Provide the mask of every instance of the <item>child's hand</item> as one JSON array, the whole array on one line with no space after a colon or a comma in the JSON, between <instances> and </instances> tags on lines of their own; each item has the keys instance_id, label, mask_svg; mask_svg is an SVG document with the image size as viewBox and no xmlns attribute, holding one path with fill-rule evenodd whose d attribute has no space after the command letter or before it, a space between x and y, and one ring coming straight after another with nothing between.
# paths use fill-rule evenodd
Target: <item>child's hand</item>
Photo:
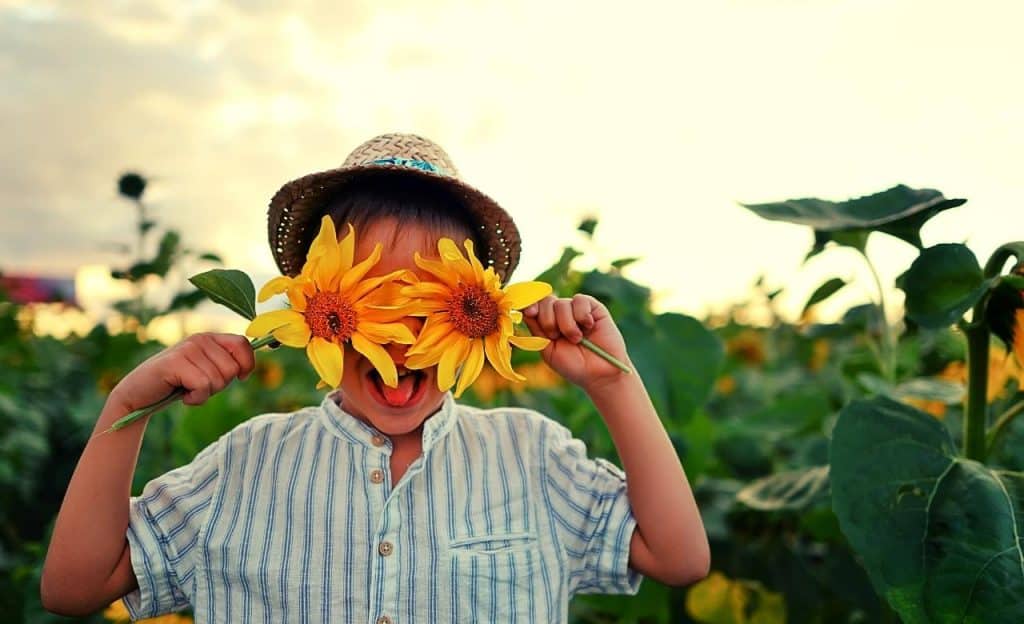
<instances>
[{"instance_id":1,"label":"child's hand","mask_svg":"<svg viewBox=\"0 0 1024 624\"><path fill-rule=\"evenodd\" d=\"M221 333L201 333L192 335L175 345L152 356L130 372L111 391L107 401L113 402L129 412L152 405L181 386L189 391L182 398L182 402L189 405L201 405L211 396L226 387L236 376L243 379L249 375L255 366L254 353L248 339L240 335Z\"/></svg>"},{"instance_id":2,"label":"child's hand","mask_svg":"<svg viewBox=\"0 0 1024 624\"><path fill-rule=\"evenodd\" d=\"M576 294L572 299L549 296L523 310L525 322L535 336L547 337L552 341L541 353L544 361L562 376L590 393L592 389L625 375L622 371L579 343L586 338L624 362L628 362L624 340L606 307L590 295Z\"/></svg>"}]
</instances>

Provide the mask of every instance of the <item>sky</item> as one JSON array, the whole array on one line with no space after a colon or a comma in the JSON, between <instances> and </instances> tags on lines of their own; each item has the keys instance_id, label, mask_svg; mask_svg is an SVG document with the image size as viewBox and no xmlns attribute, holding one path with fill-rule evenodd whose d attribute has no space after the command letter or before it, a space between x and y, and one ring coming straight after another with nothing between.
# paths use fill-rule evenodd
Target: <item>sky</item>
<instances>
[{"instance_id":1,"label":"sky","mask_svg":"<svg viewBox=\"0 0 1024 624\"><path fill-rule=\"evenodd\" d=\"M464 179L499 201L515 218L524 240L522 261L512 281L531 279L558 258L563 245L576 245L590 252L581 268L623 257L641 257L625 275L654 289L656 309L702 316L751 297L751 287L761 274L769 288L781 288L779 312L793 320L814 288L834 275L854 281L818 313L824 320L874 296L875 287L862 257L837 247L803 263L813 238L808 228L760 219L739 205L811 196L839 200L880 191L900 183L970 200L934 218L922 231L925 245L963 241L984 261L1000 243L1024 238L1020 223L1024 154L1023 4L1016 2L737 0L714 2L485 2L243 1L57 2L0 0L0 163L0 271L79 277L80 298L94 306L116 286L97 278L106 266L128 263L111 245L134 242L135 208L117 196L115 181L123 171L136 170L151 179L145 198L160 226L180 229L188 247L220 254L228 266L246 271L259 286L277 273L265 235L268 199L289 179L339 166L352 148L378 133L415 132L436 141L450 154ZM912 246L875 234L868 245L895 315L903 298L890 284L917 255ZM574 226L587 215L600 219L593 241L585 241Z\"/></svg>"}]
</instances>

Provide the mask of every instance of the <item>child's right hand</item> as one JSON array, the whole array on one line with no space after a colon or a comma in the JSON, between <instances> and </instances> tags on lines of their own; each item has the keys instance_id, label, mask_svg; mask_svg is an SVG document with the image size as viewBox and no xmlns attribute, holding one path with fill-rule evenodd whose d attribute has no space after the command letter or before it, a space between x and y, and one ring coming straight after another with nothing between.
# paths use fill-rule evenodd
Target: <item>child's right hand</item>
<instances>
[{"instance_id":1,"label":"child's right hand","mask_svg":"<svg viewBox=\"0 0 1024 624\"><path fill-rule=\"evenodd\" d=\"M188 391L182 398L182 402L189 405L201 405L211 396L226 387L236 376L243 380L248 377L255 365L254 352L247 338L236 334L206 332L193 335L149 358L129 373L111 390L108 400L128 412L147 407L159 401L178 388L183 387Z\"/></svg>"}]
</instances>

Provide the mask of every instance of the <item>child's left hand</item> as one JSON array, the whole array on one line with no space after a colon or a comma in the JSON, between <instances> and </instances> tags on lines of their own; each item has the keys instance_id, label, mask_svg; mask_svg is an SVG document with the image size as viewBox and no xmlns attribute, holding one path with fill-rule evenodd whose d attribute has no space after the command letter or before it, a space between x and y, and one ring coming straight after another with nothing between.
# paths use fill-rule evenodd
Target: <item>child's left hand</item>
<instances>
[{"instance_id":1,"label":"child's left hand","mask_svg":"<svg viewBox=\"0 0 1024 624\"><path fill-rule=\"evenodd\" d=\"M561 375L589 393L594 389L610 381L615 381L625 373L582 345L581 340L586 338L628 365L629 363L623 338L606 307L596 299L588 295L578 294L570 298L557 298L551 295L523 310L524 320L534 336L548 337L552 341L541 353L545 362Z\"/></svg>"}]
</instances>

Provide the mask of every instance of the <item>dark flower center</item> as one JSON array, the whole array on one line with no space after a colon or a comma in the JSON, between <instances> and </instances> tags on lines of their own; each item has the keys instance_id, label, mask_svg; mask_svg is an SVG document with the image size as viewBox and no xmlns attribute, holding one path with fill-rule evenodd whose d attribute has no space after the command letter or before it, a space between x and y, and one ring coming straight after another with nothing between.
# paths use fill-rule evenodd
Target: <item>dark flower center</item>
<instances>
[{"instance_id":1,"label":"dark flower center","mask_svg":"<svg viewBox=\"0 0 1024 624\"><path fill-rule=\"evenodd\" d=\"M481 338L496 332L499 326L499 308L497 303L482 287L475 285L462 285L449 300L448 311L451 322L459 332L471 338Z\"/></svg>"},{"instance_id":2,"label":"dark flower center","mask_svg":"<svg viewBox=\"0 0 1024 624\"><path fill-rule=\"evenodd\" d=\"M338 343L345 341L354 333L357 320L355 311L351 304L336 293L318 292L308 300L305 314L306 322L309 326L313 335Z\"/></svg>"}]
</instances>

